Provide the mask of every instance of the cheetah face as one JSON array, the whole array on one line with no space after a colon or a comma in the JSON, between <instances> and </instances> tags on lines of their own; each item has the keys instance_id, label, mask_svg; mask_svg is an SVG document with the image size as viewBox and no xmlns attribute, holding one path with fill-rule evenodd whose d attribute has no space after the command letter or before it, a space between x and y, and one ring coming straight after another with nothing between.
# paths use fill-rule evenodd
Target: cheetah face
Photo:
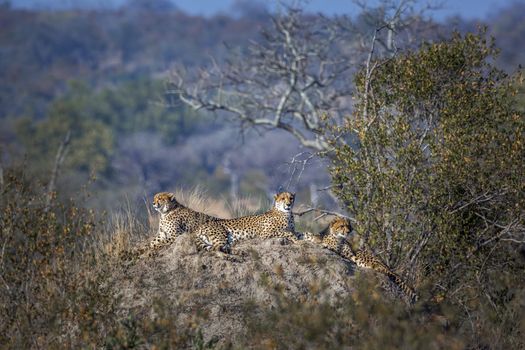
<instances>
[{"instance_id":1,"label":"cheetah face","mask_svg":"<svg viewBox=\"0 0 525 350\"><path fill-rule=\"evenodd\" d=\"M339 238L345 238L349 235L352 230L352 227L349 220L345 218L341 217L336 217L336 218L332 220L329 226L330 230L330 234L334 235Z\"/></svg>"},{"instance_id":2,"label":"cheetah face","mask_svg":"<svg viewBox=\"0 0 525 350\"><path fill-rule=\"evenodd\" d=\"M155 194L153 201L153 206L155 210L162 214L162 213L166 213L176 206L177 202L173 193L165 192L162 192Z\"/></svg>"},{"instance_id":3,"label":"cheetah face","mask_svg":"<svg viewBox=\"0 0 525 350\"><path fill-rule=\"evenodd\" d=\"M274 196L275 202L275 208L280 211L285 212L290 212L292 209L294 202L295 198L295 194L288 192L282 192L280 193L279 193Z\"/></svg>"}]
</instances>

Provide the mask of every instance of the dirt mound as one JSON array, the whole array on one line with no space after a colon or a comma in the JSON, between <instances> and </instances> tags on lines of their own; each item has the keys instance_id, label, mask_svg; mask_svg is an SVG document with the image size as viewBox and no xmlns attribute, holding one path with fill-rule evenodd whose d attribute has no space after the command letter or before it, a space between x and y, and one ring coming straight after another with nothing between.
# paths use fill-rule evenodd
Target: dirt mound
<instances>
[{"instance_id":1,"label":"dirt mound","mask_svg":"<svg viewBox=\"0 0 525 350\"><path fill-rule=\"evenodd\" d=\"M147 312L155 312L154 304L160 302L172 305L180 322L188 324L197 319L202 330L204 339L217 339L220 343L234 341L244 334L249 322L257 321L257 313L275 307L280 294L300 301L313 302L334 300L336 295L349 293L352 289L353 266L331 252L307 242L292 244L285 244L279 239L244 241L235 246L235 253L242 258L241 262L230 261L215 253L198 253L188 235L180 235L174 244L164 250L155 258L144 259L126 267L119 278L121 302L124 308L132 311L135 315Z\"/></svg>"}]
</instances>

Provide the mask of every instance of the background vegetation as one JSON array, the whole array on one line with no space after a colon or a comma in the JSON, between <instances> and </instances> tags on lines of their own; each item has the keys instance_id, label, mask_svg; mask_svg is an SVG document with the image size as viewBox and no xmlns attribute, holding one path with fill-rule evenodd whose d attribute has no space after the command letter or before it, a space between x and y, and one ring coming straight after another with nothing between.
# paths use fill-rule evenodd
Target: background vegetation
<instances>
[{"instance_id":1,"label":"background vegetation","mask_svg":"<svg viewBox=\"0 0 525 350\"><path fill-rule=\"evenodd\" d=\"M519 330L511 326L506 337L500 336L501 329L485 329L483 322L490 318L500 325L522 318L514 305L521 289L525 261L521 252L525 230L524 223L524 134L525 120L523 111L516 107L515 98L521 77L516 81L494 67L490 59L494 52L493 44L482 34L455 35L449 42L424 46L418 52L408 53L384 62L368 78L364 71L358 76L357 85L362 97L356 106L355 118L335 131L346 133L357 140L358 147L336 146L336 156L331 170L338 193L357 220L357 230L363 233L363 241L392 266L397 266L430 287L430 298L444 300L464 309L456 316L456 321L469 330L471 341L479 346L492 343L492 339L499 339L500 345L516 348L522 347ZM364 88L368 83L370 90L367 96Z\"/></svg>"},{"instance_id":2,"label":"background vegetation","mask_svg":"<svg viewBox=\"0 0 525 350\"><path fill-rule=\"evenodd\" d=\"M0 40L2 51L0 66L0 118L1 164L5 167L27 159L31 172L46 177L58 148L68 129L72 129L72 140L58 181L61 189L72 193L93 174L99 179L91 189L101 194L89 200L97 207L103 206L117 187L135 200L159 190L182 185L190 187L203 182L212 194L227 193L232 182L237 176L244 191L237 195L268 195L289 180L290 167L286 164L298 151L297 143L284 133L271 133L265 136L272 140L264 152L258 150L259 137L239 136L238 130L220 116L216 119L206 119L202 112L191 112L181 103L167 99L165 85L171 67L182 64L189 68L210 66L210 55L220 64L231 58L231 52L242 53L250 40L260 38L259 30L269 24L269 16L263 7L239 7L236 18L219 15L209 18L188 15L170 6L164 1L157 1L155 6L138 1L130 1L120 8L108 9L46 11L22 10L6 5L0 6L0 18L3 28ZM520 21L523 5L516 4L511 8L495 14L486 21L502 53L497 59L500 67L511 73L522 62L517 49L522 39ZM309 183L325 188L329 181L324 164L309 164L302 181L293 181L308 199ZM463 31L476 31L476 23L455 18L448 23L431 23L431 31L418 28L419 34L424 37L447 37L450 29L456 27ZM375 29L363 14L352 22L356 30L368 33ZM257 170L250 163L251 159L257 159ZM163 157L169 157L172 162L161 162ZM211 155L204 148L217 150ZM161 107L169 102L170 110ZM269 130L259 130L265 135Z\"/></svg>"},{"instance_id":3,"label":"background vegetation","mask_svg":"<svg viewBox=\"0 0 525 350\"><path fill-rule=\"evenodd\" d=\"M135 348L139 347L306 348L525 348L525 201L524 86L518 65L523 63L523 5L516 4L488 18L486 31L458 17L439 24L425 17L406 17L399 31L400 46L388 46L388 33L369 22L370 14L386 17L382 11L365 12L344 22L291 10L295 26L281 26L262 8L250 8L235 18L222 15L206 18L186 15L164 2L131 1L119 8L54 11L20 10L0 5L0 212L0 343L9 348ZM363 247L375 253L419 290L420 301L410 309L377 286L382 281L357 272L354 293L323 301L318 287L311 287L312 303L291 298L282 284L259 280L272 294L274 309L246 301L238 308L250 335L230 345L204 337L200 324L206 317L196 312L191 319L179 319L186 306L166 303L163 294L154 294L154 304L132 311L122 306L117 276L127 271L116 258L120 252L155 231L155 220L144 206L155 191L197 186L207 189L207 195L224 201L253 196L242 204L249 207L282 187L296 190L302 203L345 212L356 220L355 228ZM246 63L261 59L253 76L264 94L267 83L280 92L290 67L305 73L296 86L307 86L316 63L354 53L344 49L357 48L355 65L343 69L326 91L328 101L334 88L333 109L325 108L325 99L313 100L323 113L313 133L327 141L331 151L317 158L283 127L249 129L242 120L227 118L227 113L190 109L168 69L176 64L177 77L205 82L218 67L235 67L233 56ZM377 39L383 46L363 51L349 31L315 52L318 59L302 66L286 53L291 47L273 45L289 31L305 45L299 48L309 53L309 43L331 33L332 23L352 23L352 30L368 33L359 40ZM291 107L283 113L283 122L306 110L300 93L286 101ZM283 71L272 71L271 79L264 81L263 63L275 63L288 62ZM275 49L279 56L261 58L255 48ZM259 95L271 102L273 114L282 95ZM235 207L220 205L224 217L239 211ZM307 217L299 227L317 230ZM230 98L228 108L243 99ZM219 91L232 91L219 84Z\"/></svg>"}]
</instances>

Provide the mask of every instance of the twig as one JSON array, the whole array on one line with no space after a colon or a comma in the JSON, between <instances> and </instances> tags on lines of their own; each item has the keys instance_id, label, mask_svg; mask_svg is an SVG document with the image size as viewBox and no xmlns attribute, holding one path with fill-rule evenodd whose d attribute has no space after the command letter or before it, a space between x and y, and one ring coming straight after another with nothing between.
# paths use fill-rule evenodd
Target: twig
<instances>
[{"instance_id":1,"label":"twig","mask_svg":"<svg viewBox=\"0 0 525 350\"><path fill-rule=\"evenodd\" d=\"M322 188L318 188L317 191L326 191L330 190L334 188L340 188L344 186L344 184L338 184L336 185L330 185Z\"/></svg>"},{"instance_id":2,"label":"twig","mask_svg":"<svg viewBox=\"0 0 525 350\"><path fill-rule=\"evenodd\" d=\"M487 219L487 218L482 215L478 213L474 214L484 219L495 226L502 229L499 233L491 238L486 240L480 244L476 251L480 248L490 243L495 240L501 239L501 237L508 233L514 228L519 225L517 225L521 219L517 218L505 226L503 226L497 223ZM504 238L507 240L514 240L511 238Z\"/></svg>"},{"instance_id":3,"label":"twig","mask_svg":"<svg viewBox=\"0 0 525 350\"><path fill-rule=\"evenodd\" d=\"M306 210L299 212L294 212L293 214L297 216L302 216L308 213L313 212L318 212L324 214L323 216L330 215L343 217L348 219L356 223L357 221L356 219L344 214L337 212L316 208L307 208ZM319 219L319 217L315 219L314 220L314 221L318 219Z\"/></svg>"},{"instance_id":4,"label":"twig","mask_svg":"<svg viewBox=\"0 0 525 350\"><path fill-rule=\"evenodd\" d=\"M299 169L299 173L297 176L295 183L298 183L307 165L314 157L318 155L318 153L304 152L300 152L292 157L292 159L289 163L289 169L293 169L291 171L290 177L286 186L286 189L289 189L291 185L297 170ZM304 155L309 155L304 159L300 160L299 157Z\"/></svg>"},{"instance_id":5,"label":"twig","mask_svg":"<svg viewBox=\"0 0 525 350\"><path fill-rule=\"evenodd\" d=\"M45 211L48 211L52 200L56 185L56 181L59 173L60 168L65 158L66 152L67 152L67 148L70 142L71 132L72 131L68 130L64 139L61 143L58 149L55 159L54 167L51 176L50 181L48 185L47 192Z\"/></svg>"},{"instance_id":6,"label":"twig","mask_svg":"<svg viewBox=\"0 0 525 350\"><path fill-rule=\"evenodd\" d=\"M2 163L0 158L0 189L2 189L4 185L3 168ZM0 152L0 156L1 158L1 154Z\"/></svg>"},{"instance_id":7,"label":"twig","mask_svg":"<svg viewBox=\"0 0 525 350\"><path fill-rule=\"evenodd\" d=\"M428 242L433 231L434 230L427 230L429 231L423 233L422 237L418 243L418 244L413 247L406 256L410 259L410 267L414 266L415 261L421 252Z\"/></svg>"}]
</instances>

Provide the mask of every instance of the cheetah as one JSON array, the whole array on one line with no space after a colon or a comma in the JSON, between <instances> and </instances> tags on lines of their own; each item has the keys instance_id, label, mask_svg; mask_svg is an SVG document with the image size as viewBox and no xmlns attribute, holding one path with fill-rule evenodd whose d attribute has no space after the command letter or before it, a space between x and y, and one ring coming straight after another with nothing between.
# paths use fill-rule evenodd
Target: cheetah
<instances>
[{"instance_id":1,"label":"cheetah","mask_svg":"<svg viewBox=\"0 0 525 350\"><path fill-rule=\"evenodd\" d=\"M191 232L193 231L203 223L218 220L218 218L193 210L181 204L177 201L174 193L166 192L161 192L154 195L153 202L153 206L156 211L160 213L160 218L158 232L154 239L150 241L148 245L139 248L133 253L140 256L146 253L149 256L153 256L159 249L172 243L178 235Z\"/></svg>"},{"instance_id":2,"label":"cheetah","mask_svg":"<svg viewBox=\"0 0 525 350\"><path fill-rule=\"evenodd\" d=\"M265 238L280 237L292 242L298 241L295 232L295 226L292 210L295 198L295 194L288 192L280 192L273 197L275 201L273 207L266 212L258 215L253 215L232 219L222 219L206 222L191 234L198 250L219 251L224 253L231 254L232 245L236 242L242 240L256 238Z\"/></svg>"},{"instance_id":3,"label":"cheetah","mask_svg":"<svg viewBox=\"0 0 525 350\"><path fill-rule=\"evenodd\" d=\"M316 243L327 249L333 251L342 257L353 262L359 267L371 269L387 276L401 291L406 297L411 304L417 301L417 295L413 289L405 283L405 281L378 258L369 252L363 249L354 249L351 244L347 239L352 230L350 222L347 218L337 217L330 222L329 226L318 234L304 233L302 239Z\"/></svg>"}]
</instances>

